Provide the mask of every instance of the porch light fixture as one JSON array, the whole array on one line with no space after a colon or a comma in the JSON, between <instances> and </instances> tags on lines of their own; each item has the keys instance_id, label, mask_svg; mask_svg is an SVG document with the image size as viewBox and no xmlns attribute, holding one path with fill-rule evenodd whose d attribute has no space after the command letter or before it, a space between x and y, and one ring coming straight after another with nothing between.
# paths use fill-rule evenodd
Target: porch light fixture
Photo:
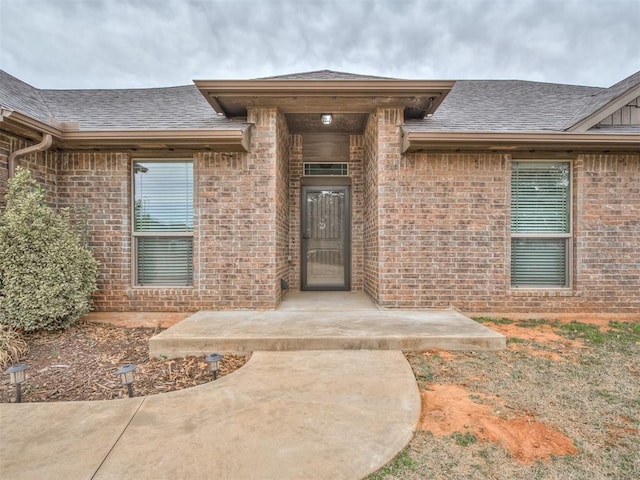
<instances>
[{"instance_id":1,"label":"porch light fixture","mask_svg":"<svg viewBox=\"0 0 640 480\"><path fill-rule=\"evenodd\" d=\"M127 385L128 395L131 399L133 396L133 390L132 385L135 379L134 373L136 366L132 364L126 364L116 371L116 374L121 376L120 377L123 385Z\"/></svg>"},{"instance_id":2,"label":"porch light fixture","mask_svg":"<svg viewBox=\"0 0 640 480\"><path fill-rule=\"evenodd\" d=\"M332 114L328 113L325 113L321 115L321 121L323 125L330 125L332 122L333 118Z\"/></svg>"},{"instance_id":3,"label":"porch light fixture","mask_svg":"<svg viewBox=\"0 0 640 480\"><path fill-rule=\"evenodd\" d=\"M219 362L222 360L223 356L217 353L210 353L205 359L206 363L208 363L213 379L216 380L218 376L219 366Z\"/></svg>"},{"instance_id":4,"label":"porch light fixture","mask_svg":"<svg viewBox=\"0 0 640 480\"><path fill-rule=\"evenodd\" d=\"M18 364L8 368L4 373L10 376L10 383L16 385L16 403L21 403L22 396L21 389L21 384L25 381L26 377L26 370L28 369L28 365L24 364Z\"/></svg>"}]
</instances>

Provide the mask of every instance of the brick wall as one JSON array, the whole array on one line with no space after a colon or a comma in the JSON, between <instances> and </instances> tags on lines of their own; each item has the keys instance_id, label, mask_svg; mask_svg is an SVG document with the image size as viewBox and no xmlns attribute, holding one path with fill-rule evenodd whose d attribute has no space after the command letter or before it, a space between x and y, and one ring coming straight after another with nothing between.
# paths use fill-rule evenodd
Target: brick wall
<instances>
[{"instance_id":1,"label":"brick wall","mask_svg":"<svg viewBox=\"0 0 640 480\"><path fill-rule=\"evenodd\" d=\"M69 209L72 216L79 220L85 218L87 223L88 243L100 264L98 280L98 290L94 295L94 302L96 310L129 310L138 299L128 290L131 284L131 265L130 172L128 155L124 153L83 153L61 153L58 168L58 205ZM162 305L150 304L148 310L159 309Z\"/></svg>"},{"instance_id":2,"label":"brick wall","mask_svg":"<svg viewBox=\"0 0 640 480\"><path fill-rule=\"evenodd\" d=\"M404 155L395 170L389 166L381 175L379 188L380 226L380 305L392 308L440 308L453 307L469 313L511 312L532 314L549 312L584 313L594 312L629 313L640 312L640 160L638 155L582 155L574 160L574 277L571 289L511 289L510 284L510 219L509 214L510 156L497 154L432 154Z\"/></svg>"},{"instance_id":3,"label":"brick wall","mask_svg":"<svg viewBox=\"0 0 640 480\"><path fill-rule=\"evenodd\" d=\"M574 288L583 295L575 299L583 309L596 311L640 313L640 155L581 155L574 163L574 199L576 215L575 228L575 251L576 267Z\"/></svg>"},{"instance_id":4,"label":"brick wall","mask_svg":"<svg viewBox=\"0 0 640 480\"><path fill-rule=\"evenodd\" d=\"M289 134L285 116L281 113L277 113L276 133L277 137L276 150L276 181L275 202L276 224L276 270L275 274L276 288L276 302L279 303L283 299L284 291L280 287L280 280L289 280L289 272L290 268L289 257L289 237L290 233L289 226L290 221L289 216L289 203L290 199L289 194Z\"/></svg>"},{"instance_id":5,"label":"brick wall","mask_svg":"<svg viewBox=\"0 0 640 480\"><path fill-rule=\"evenodd\" d=\"M509 172L507 162L503 156L496 154L421 154L403 156L396 169L387 169L386 184L381 186L381 211L390 220L385 220L381 241L382 286L380 303L387 307L412 308L442 308L455 307L465 309L479 307L507 291L509 283L507 257L508 227L508 190Z\"/></svg>"},{"instance_id":6,"label":"brick wall","mask_svg":"<svg viewBox=\"0 0 640 480\"><path fill-rule=\"evenodd\" d=\"M365 291L374 301L378 302L379 292L378 234L378 126L379 112L374 112L369 116L363 140L363 225L362 229L363 239L363 286Z\"/></svg>"},{"instance_id":7,"label":"brick wall","mask_svg":"<svg viewBox=\"0 0 640 480\"><path fill-rule=\"evenodd\" d=\"M290 228L289 233L289 253L291 260L289 267L289 275L290 289L299 291L301 283L301 230L300 217L301 185L300 180L303 174L303 137L300 135L292 135L290 143L289 162L289 224Z\"/></svg>"},{"instance_id":8,"label":"brick wall","mask_svg":"<svg viewBox=\"0 0 640 480\"><path fill-rule=\"evenodd\" d=\"M351 190L351 283L351 291L362 291L364 288L364 243L363 239L364 221L364 196L363 192L364 188L363 169L364 141L364 135L350 135L350 150L349 173L352 181Z\"/></svg>"},{"instance_id":9,"label":"brick wall","mask_svg":"<svg viewBox=\"0 0 640 480\"><path fill-rule=\"evenodd\" d=\"M510 155L490 153L429 153L400 155L399 110L381 109L371 115L364 135L350 137L350 170L352 177L352 258L353 290L363 288L384 307L393 308L436 308L453 307L469 313L513 312L522 314L602 312L628 314L640 312L640 155L578 155L573 162L574 255L573 284L570 289L530 290L510 289L509 222ZM194 286L181 288L132 288L131 201L131 159L127 153L49 151L21 157L18 163L33 170L36 178L45 186L52 207L69 207L74 215L88 218L88 241L100 263L99 288L94 297L97 310L184 311L203 309L274 308L280 298L279 279L288 276L293 288L299 285L299 254L300 178L302 174L302 137L288 134L282 116L274 109L250 110L250 121L256 124L250 153L198 153L193 156L195 181ZM9 153L33 143L16 137L0 134L0 192L6 192L6 166Z\"/></svg>"}]
</instances>

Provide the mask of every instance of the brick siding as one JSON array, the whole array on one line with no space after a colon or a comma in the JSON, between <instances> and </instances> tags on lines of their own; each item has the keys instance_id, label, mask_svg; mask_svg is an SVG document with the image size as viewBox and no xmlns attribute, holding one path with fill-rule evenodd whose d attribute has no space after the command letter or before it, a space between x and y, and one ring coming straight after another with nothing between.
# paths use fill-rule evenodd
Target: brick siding
<instances>
[{"instance_id":1,"label":"brick siding","mask_svg":"<svg viewBox=\"0 0 640 480\"><path fill-rule=\"evenodd\" d=\"M509 200L511 155L495 153L434 153L400 154L400 109L379 109L370 116L364 135L351 135L349 168L352 179L352 289L363 289L381 305L390 308L456 308L465 312L568 313L604 312L634 314L640 309L640 155L576 155L573 159L573 283L570 289L526 290L510 288ZM200 152L193 155L195 185L194 286L177 288L141 288L132 286L131 200L131 153L122 152L62 152L53 149L19 158L18 164L30 168L45 188L52 207L68 207L74 216L88 219L88 241L100 263L99 288L94 297L98 311L190 311L202 309L273 309L281 299L280 278L288 278L293 289L299 285L300 179L302 172L302 138L288 133L283 115L275 109L249 110L249 121L255 123L250 154ZM7 182L7 160L9 153L34 143L4 133L0 137L0 205L4 205Z\"/></svg>"}]
</instances>

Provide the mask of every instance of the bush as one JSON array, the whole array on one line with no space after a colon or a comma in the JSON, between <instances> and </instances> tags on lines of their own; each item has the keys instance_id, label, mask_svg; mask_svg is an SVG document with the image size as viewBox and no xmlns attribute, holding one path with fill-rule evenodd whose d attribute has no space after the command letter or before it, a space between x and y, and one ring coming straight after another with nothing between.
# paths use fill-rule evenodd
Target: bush
<instances>
[{"instance_id":1,"label":"bush","mask_svg":"<svg viewBox=\"0 0 640 480\"><path fill-rule=\"evenodd\" d=\"M5 212L0 215L0 322L25 331L31 331L40 329L55 330L66 328L91 309L91 293L96 289L97 264L90 250L82 244L80 237L72 228L68 211L63 209L58 214L49 208L46 202L44 189L32 178L29 170L18 168L15 177L9 181Z\"/></svg>"},{"instance_id":2,"label":"bush","mask_svg":"<svg viewBox=\"0 0 640 480\"><path fill-rule=\"evenodd\" d=\"M26 353L28 349L27 344L20 334L11 327L7 325L0 324L0 371L4 371L5 367L18 362L22 356Z\"/></svg>"}]
</instances>

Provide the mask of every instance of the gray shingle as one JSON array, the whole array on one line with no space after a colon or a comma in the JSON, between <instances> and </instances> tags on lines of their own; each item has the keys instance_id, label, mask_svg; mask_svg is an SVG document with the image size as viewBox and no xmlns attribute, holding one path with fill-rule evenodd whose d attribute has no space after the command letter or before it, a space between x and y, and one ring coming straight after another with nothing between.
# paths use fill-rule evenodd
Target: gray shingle
<instances>
[{"instance_id":1,"label":"gray shingle","mask_svg":"<svg viewBox=\"0 0 640 480\"><path fill-rule=\"evenodd\" d=\"M44 123L49 123L51 115L52 115L40 94L39 90L16 78L4 71L0 69L0 106L12 110L25 114Z\"/></svg>"},{"instance_id":2,"label":"gray shingle","mask_svg":"<svg viewBox=\"0 0 640 480\"><path fill-rule=\"evenodd\" d=\"M132 89L112 90L41 90L42 96L58 121L79 121L81 130L125 130L237 128L238 124L218 115L195 86L196 85L163 88Z\"/></svg>"},{"instance_id":3,"label":"gray shingle","mask_svg":"<svg viewBox=\"0 0 640 480\"><path fill-rule=\"evenodd\" d=\"M268 77L259 78L255 80L375 80L377 79L384 80L394 79L390 77L385 77L353 74L346 72L341 72L329 70L319 70L317 71L304 72Z\"/></svg>"},{"instance_id":4,"label":"gray shingle","mask_svg":"<svg viewBox=\"0 0 640 480\"><path fill-rule=\"evenodd\" d=\"M434 115L423 120L408 121L406 127L407 131L462 131L512 132L561 131L578 107L584 103L585 99L603 90L602 88L533 82L517 80L459 80L454 86Z\"/></svg>"}]
</instances>

